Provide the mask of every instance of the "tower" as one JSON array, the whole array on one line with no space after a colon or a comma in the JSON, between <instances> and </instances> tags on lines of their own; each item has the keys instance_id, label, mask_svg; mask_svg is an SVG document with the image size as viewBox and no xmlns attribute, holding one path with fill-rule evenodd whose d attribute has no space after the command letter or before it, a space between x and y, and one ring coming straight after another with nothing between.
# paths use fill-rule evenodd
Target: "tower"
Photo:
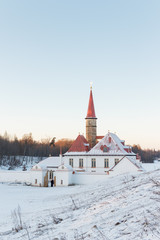
<instances>
[{"instance_id":1,"label":"tower","mask_svg":"<svg viewBox=\"0 0 160 240\"><path fill-rule=\"evenodd\" d=\"M92 85L90 88L90 94L88 108L87 115L85 119L86 121L86 138L89 143L91 149L96 143L97 129L96 123L97 119L95 113L93 98L92 91Z\"/></svg>"}]
</instances>

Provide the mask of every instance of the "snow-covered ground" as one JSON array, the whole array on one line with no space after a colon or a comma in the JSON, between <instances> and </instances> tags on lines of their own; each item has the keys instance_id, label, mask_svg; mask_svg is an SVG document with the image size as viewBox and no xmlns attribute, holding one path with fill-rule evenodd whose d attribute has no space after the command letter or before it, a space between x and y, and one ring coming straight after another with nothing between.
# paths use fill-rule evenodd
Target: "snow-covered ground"
<instances>
[{"instance_id":1,"label":"snow-covered ground","mask_svg":"<svg viewBox=\"0 0 160 240\"><path fill-rule=\"evenodd\" d=\"M137 175L126 175L108 178L106 182L95 184L97 185L46 188L41 188L31 187L20 185L8 184L0 184L0 240L45 240L51 240L94 239L98 240L101 239L112 240L116 239L123 240L156 240L160 239L160 169L153 172L144 173ZM11 215L16 208L16 214L19 205L21 209L22 224L19 223L19 217L15 217L15 213ZM18 226L22 225L22 230L14 231Z\"/></svg>"},{"instance_id":2,"label":"snow-covered ground","mask_svg":"<svg viewBox=\"0 0 160 240\"><path fill-rule=\"evenodd\" d=\"M158 161L154 161L154 163L142 163L142 167L147 171L151 171L155 170L160 169L160 162Z\"/></svg>"},{"instance_id":3,"label":"snow-covered ground","mask_svg":"<svg viewBox=\"0 0 160 240\"><path fill-rule=\"evenodd\" d=\"M2 159L2 162L5 162L6 165L5 166L1 165L0 168L0 172L2 169L2 171L6 170L21 171L24 169L24 165L25 166L25 170L29 170L40 161L44 160L47 157L40 157L24 156L7 156ZM14 157L19 163L18 166L13 166L9 165L9 164Z\"/></svg>"}]
</instances>

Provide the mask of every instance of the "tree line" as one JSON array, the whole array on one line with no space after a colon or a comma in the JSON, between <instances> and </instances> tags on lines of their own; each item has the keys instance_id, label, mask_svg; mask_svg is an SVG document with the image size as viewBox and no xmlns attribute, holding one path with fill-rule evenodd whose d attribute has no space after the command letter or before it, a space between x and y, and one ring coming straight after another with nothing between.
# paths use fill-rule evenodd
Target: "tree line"
<instances>
[{"instance_id":1,"label":"tree line","mask_svg":"<svg viewBox=\"0 0 160 240\"><path fill-rule=\"evenodd\" d=\"M141 145L134 145L132 146L132 150L134 153L138 153L141 157L141 161L145 163L153 163L154 160L158 158L160 158L160 150L157 150L157 151L154 149L143 149L139 146Z\"/></svg>"},{"instance_id":2,"label":"tree line","mask_svg":"<svg viewBox=\"0 0 160 240\"><path fill-rule=\"evenodd\" d=\"M16 162L17 156L21 156L26 157L24 156L38 157L41 161L44 157L53 156L57 156L61 153L60 152L64 153L68 150L71 145L73 141L69 139L63 139L56 141L55 142L55 138L49 138L43 139L40 141L33 140L32 133L26 134L24 134L22 138L18 139L16 136L12 139L6 132L4 136L0 136L0 165L6 165L6 161L8 160L15 163L14 164L14 165L18 165L21 163Z\"/></svg>"}]
</instances>

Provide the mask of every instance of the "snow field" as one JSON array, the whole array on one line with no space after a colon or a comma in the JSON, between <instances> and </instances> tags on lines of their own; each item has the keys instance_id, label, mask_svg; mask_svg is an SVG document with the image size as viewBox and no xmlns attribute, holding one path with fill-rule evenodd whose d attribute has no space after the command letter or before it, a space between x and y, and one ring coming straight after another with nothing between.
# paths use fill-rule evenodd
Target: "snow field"
<instances>
[{"instance_id":1,"label":"snow field","mask_svg":"<svg viewBox=\"0 0 160 240\"><path fill-rule=\"evenodd\" d=\"M112 240L116 239L121 240L155 240L160 239L160 170L148 173L143 173L139 175L125 175L109 178L105 182L87 186L55 187L57 188L40 188L17 185L0 184L0 191L1 195L0 202L0 240L27 240L31 239L40 240L53 240L91 239L95 240L102 239ZM15 223L10 213L20 205L21 211L22 223L23 229L17 232L15 230Z\"/></svg>"}]
</instances>

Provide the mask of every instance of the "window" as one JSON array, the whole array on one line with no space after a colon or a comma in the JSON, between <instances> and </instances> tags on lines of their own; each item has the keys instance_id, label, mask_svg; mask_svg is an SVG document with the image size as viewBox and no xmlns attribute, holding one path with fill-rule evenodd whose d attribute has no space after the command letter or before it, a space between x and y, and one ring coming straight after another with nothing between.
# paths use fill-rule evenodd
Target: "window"
<instances>
[{"instance_id":1,"label":"window","mask_svg":"<svg viewBox=\"0 0 160 240\"><path fill-rule=\"evenodd\" d=\"M63 185L63 180L61 180L61 185Z\"/></svg>"},{"instance_id":2,"label":"window","mask_svg":"<svg viewBox=\"0 0 160 240\"><path fill-rule=\"evenodd\" d=\"M115 159L115 166L119 161L119 159Z\"/></svg>"},{"instance_id":3,"label":"window","mask_svg":"<svg viewBox=\"0 0 160 240\"><path fill-rule=\"evenodd\" d=\"M53 179L53 171L51 169L50 174L50 179Z\"/></svg>"},{"instance_id":4,"label":"window","mask_svg":"<svg viewBox=\"0 0 160 240\"><path fill-rule=\"evenodd\" d=\"M103 148L103 152L108 152L108 150L107 146L104 146Z\"/></svg>"},{"instance_id":5,"label":"window","mask_svg":"<svg viewBox=\"0 0 160 240\"><path fill-rule=\"evenodd\" d=\"M96 167L96 159L94 158L92 159L91 160L91 167L94 168Z\"/></svg>"},{"instance_id":6,"label":"window","mask_svg":"<svg viewBox=\"0 0 160 240\"><path fill-rule=\"evenodd\" d=\"M104 159L104 168L109 168L109 159Z\"/></svg>"},{"instance_id":7,"label":"window","mask_svg":"<svg viewBox=\"0 0 160 240\"><path fill-rule=\"evenodd\" d=\"M83 159L79 159L79 167L82 168L83 168Z\"/></svg>"},{"instance_id":8,"label":"window","mask_svg":"<svg viewBox=\"0 0 160 240\"><path fill-rule=\"evenodd\" d=\"M69 159L69 166L70 164L73 168L73 159Z\"/></svg>"},{"instance_id":9,"label":"window","mask_svg":"<svg viewBox=\"0 0 160 240\"><path fill-rule=\"evenodd\" d=\"M35 179L35 184L37 184L37 179Z\"/></svg>"}]
</instances>

